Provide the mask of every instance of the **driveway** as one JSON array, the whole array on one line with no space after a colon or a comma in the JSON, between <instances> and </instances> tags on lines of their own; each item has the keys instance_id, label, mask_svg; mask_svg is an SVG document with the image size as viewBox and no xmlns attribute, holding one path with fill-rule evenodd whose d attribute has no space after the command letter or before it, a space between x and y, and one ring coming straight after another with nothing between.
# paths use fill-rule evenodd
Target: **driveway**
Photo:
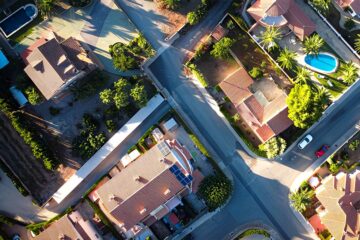
<instances>
[{"instance_id":1,"label":"driveway","mask_svg":"<svg viewBox=\"0 0 360 240\"><path fill-rule=\"evenodd\" d=\"M35 42L39 38L49 36L49 31L53 31L60 36L64 38L68 38L71 36L89 45L103 65L105 70L111 73L118 74L124 74L114 68L111 57L108 51L111 44L118 42L127 43L136 36L138 33L135 27L124 12L118 8L114 0L94 0L91 5L81 9L77 8L71 8L58 16L53 16L50 20L45 21L33 28L33 32L29 35L19 44L14 48L19 54Z\"/></svg>"}]
</instances>

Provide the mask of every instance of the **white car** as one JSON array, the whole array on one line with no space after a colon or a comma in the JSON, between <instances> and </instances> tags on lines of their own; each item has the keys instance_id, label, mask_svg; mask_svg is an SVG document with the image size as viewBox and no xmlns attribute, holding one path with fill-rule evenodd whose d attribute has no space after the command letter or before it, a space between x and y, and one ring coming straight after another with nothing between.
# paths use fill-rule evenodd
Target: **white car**
<instances>
[{"instance_id":1,"label":"white car","mask_svg":"<svg viewBox=\"0 0 360 240\"><path fill-rule=\"evenodd\" d=\"M304 149L313 139L313 137L309 134L307 135L298 143L298 147L301 149Z\"/></svg>"}]
</instances>

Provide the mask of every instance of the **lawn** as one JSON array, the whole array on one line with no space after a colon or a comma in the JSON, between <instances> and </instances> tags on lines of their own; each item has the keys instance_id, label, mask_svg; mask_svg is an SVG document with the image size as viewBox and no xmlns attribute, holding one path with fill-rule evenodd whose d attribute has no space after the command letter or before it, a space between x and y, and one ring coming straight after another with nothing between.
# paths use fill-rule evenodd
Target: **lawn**
<instances>
[{"instance_id":1,"label":"lawn","mask_svg":"<svg viewBox=\"0 0 360 240\"><path fill-rule=\"evenodd\" d=\"M319 74L315 73L314 75L317 80L328 90L331 95L335 98L339 97L348 87L348 86L341 81L334 77L330 75L331 76L325 76L325 78L319 78ZM333 86L330 86L328 82L329 80ZM337 74L336 72L335 74Z\"/></svg>"}]
</instances>

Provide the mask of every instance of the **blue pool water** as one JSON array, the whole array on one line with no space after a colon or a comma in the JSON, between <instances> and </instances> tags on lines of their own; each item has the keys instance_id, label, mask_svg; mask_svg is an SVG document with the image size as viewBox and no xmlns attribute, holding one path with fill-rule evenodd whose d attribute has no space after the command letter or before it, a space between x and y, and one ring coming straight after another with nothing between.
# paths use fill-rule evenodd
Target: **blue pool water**
<instances>
[{"instance_id":1,"label":"blue pool water","mask_svg":"<svg viewBox=\"0 0 360 240\"><path fill-rule=\"evenodd\" d=\"M27 5L26 7L22 8L19 9L7 18L1 22L0 23L0 27L7 36L9 36L20 28L24 25L28 23L32 20L36 13L36 10L34 5Z\"/></svg>"},{"instance_id":2,"label":"blue pool water","mask_svg":"<svg viewBox=\"0 0 360 240\"><path fill-rule=\"evenodd\" d=\"M327 54L321 53L317 55L318 56L310 54L305 57L305 63L307 64L316 70L323 72L329 73L335 71L337 67L337 59L333 56Z\"/></svg>"}]
</instances>

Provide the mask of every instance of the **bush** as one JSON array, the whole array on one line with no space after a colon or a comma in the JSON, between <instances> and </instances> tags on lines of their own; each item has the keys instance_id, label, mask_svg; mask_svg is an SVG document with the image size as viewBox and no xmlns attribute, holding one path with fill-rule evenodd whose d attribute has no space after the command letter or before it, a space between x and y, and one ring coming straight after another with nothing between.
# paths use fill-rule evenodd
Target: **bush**
<instances>
[{"instance_id":1,"label":"bush","mask_svg":"<svg viewBox=\"0 0 360 240\"><path fill-rule=\"evenodd\" d=\"M232 191L232 187L231 183L226 177L219 175L215 175L213 176L208 176L204 178L200 184L199 188L199 192L200 196L204 199L210 211L213 211L224 204L230 196Z\"/></svg>"},{"instance_id":2,"label":"bush","mask_svg":"<svg viewBox=\"0 0 360 240\"><path fill-rule=\"evenodd\" d=\"M141 85L137 83L131 90L130 93L130 95L136 104L139 108L145 107L148 101L148 98L147 93L145 89L144 85Z\"/></svg>"},{"instance_id":3,"label":"bush","mask_svg":"<svg viewBox=\"0 0 360 240\"><path fill-rule=\"evenodd\" d=\"M201 17L201 15L196 11L192 11L188 13L187 16L187 20L190 25L194 25L198 23L200 21Z\"/></svg>"},{"instance_id":4,"label":"bush","mask_svg":"<svg viewBox=\"0 0 360 240\"><path fill-rule=\"evenodd\" d=\"M56 115L60 114L61 108L51 107L53 106L49 107L49 111L52 116L56 116Z\"/></svg>"},{"instance_id":5,"label":"bush","mask_svg":"<svg viewBox=\"0 0 360 240\"><path fill-rule=\"evenodd\" d=\"M208 85L208 83L205 77L200 71L195 64L191 63L189 64L187 64L187 66L191 71L195 78L200 82L203 87L207 87Z\"/></svg>"},{"instance_id":6,"label":"bush","mask_svg":"<svg viewBox=\"0 0 360 240\"><path fill-rule=\"evenodd\" d=\"M345 21L344 26L345 28L350 31L350 30L354 28L356 24L354 20L351 18L349 18Z\"/></svg>"},{"instance_id":7,"label":"bush","mask_svg":"<svg viewBox=\"0 0 360 240\"><path fill-rule=\"evenodd\" d=\"M261 229L249 229L243 232L238 236L234 239L237 240L239 240L244 238L248 236L255 235L255 234L258 235L262 235L266 238L270 238L270 234L265 230Z\"/></svg>"},{"instance_id":8,"label":"bush","mask_svg":"<svg viewBox=\"0 0 360 240\"><path fill-rule=\"evenodd\" d=\"M259 146L259 150L262 151L266 152L266 156L271 159L275 158L276 156L280 155L285 151L286 147L286 141L280 137L274 137L272 138L266 142L260 145Z\"/></svg>"},{"instance_id":9,"label":"bush","mask_svg":"<svg viewBox=\"0 0 360 240\"><path fill-rule=\"evenodd\" d=\"M352 151L356 151L358 148L360 144L360 140L357 139L353 141L349 144L349 149Z\"/></svg>"},{"instance_id":10,"label":"bush","mask_svg":"<svg viewBox=\"0 0 360 240\"><path fill-rule=\"evenodd\" d=\"M261 78L262 76L263 78L263 73L261 69L258 67L253 67L249 72L249 74L252 78L257 79Z\"/></svg>"},{"instance_id":11,"label":"bush","mask_svg":"<svg viewBox=\"0 0 360 240\"><path fill-rule=\"evenodd\" d=\"M106 120L105 123L107 129L110 133L116 130L117 126L115 122L112 120Z\"/></svg>"},{"instance_id":12,"label":"bush","mask_svg":"<svg viewBox=\"0 0 360 240\"><path fill-rule=\"evenodd\" d=\"M331 163L329 166L329 171L333 174L335 175L336 174L340 171L340 165L339 165L335 163Z\"/></svg>"},{"instance_id":13,"label":"bush","mask_svg":"<svg viewBox=\"0 0 360 240\"><path fill-rule=\"evenodd\" d=\"M26 95L28 100L30 104L35 105L40 103L41 101L42 103L43 98L39 92L33 87L29 87L25 89L25 95Z\"/></svg>"},{"instance_id":14,"label":"bush","mask_svg":"<svg viewBox=\"0 0 360 240\"><path fill-rule=\"evenodd\" d=\"M87 75L83 80L82 80L78 82L83 82L83 84L80 83L72 87L71 90L73 93L76 99L84 99L93 95L103 87L105 86L109 78L109 76L104 72L99 70L95 70Z\"/></svg>"}]
</instances>

